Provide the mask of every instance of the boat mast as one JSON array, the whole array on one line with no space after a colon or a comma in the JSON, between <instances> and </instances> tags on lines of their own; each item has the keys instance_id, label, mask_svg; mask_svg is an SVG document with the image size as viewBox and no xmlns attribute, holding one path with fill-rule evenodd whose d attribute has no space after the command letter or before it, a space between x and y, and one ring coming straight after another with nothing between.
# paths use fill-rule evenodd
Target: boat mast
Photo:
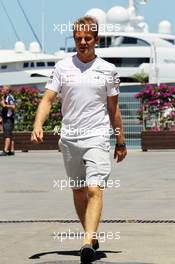
<instances>
[{"instance_id":1,"label":"boat mast","mask_svg":"<svg viewBox=\"0 0 175 264\"><path fill-rule=\"evenodd\" d=\"M42 36L42 50L44 54L45 51L45 14L43 11L41 17L41 22Z\"/></svg>"},{"instance_id":2,"label":"boat mast","mask_svg":"<svg viewBox=\"0 0 175 264\"><path fill-rule=\"evenodd\" d=\"M13 31L16 37L17 41L20 41L21 40L18 33L17 32L17 31L14 24L13 23L13 22L10 17L6 8L2 0L0 0L0 2L5 13L9 21Z\"/></svg>"},{"instance_id":3,"label":"boat mast","mask_svg":"<svg viewBox=\"0 0 175 264\"><path fill-rule=\"evenodd\" d=\"M42 45L38 37L31 24L25 12L23 7L22 6L20 2L20 0L17 0L17 2L26 20L35 38L39 44L42 50Z\"/></svg>"}]
</instances>

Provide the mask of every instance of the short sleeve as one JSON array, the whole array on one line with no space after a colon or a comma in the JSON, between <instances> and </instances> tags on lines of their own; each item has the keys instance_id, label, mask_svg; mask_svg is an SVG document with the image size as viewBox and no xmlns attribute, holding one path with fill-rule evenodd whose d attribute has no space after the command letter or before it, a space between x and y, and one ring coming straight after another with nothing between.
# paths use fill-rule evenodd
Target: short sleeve
<instances>
[{"instance_id":1,"label":"short sleeve","mask_svg":"<svg viewBox=\"0 0 175 264\"><path fill-rule=\"evenodd\" d=\"M60 71L58 66L55 66L55 67L52 72L50 77L49 78L49 79L46 84L45 89L48 89L58 93L62 92L61 91L61 86L60 75Z\"/></svg>"},{"instance_id":2,"label":"short sleeve","mask_svg":"<svg viewBox=\"0 0 175 264\"><path fill-rule=\"evenodd\" d=\"M9 95L8 100L8 104L13 105L15 104L15 100L13 96L11 95Z\"/></svg>"},{"instance_id":3,"label":"short sleeve","mask_svg":"<svg viewBox=\"0 0 175 264\"><path fill-rule=\"evenodd\" d=\"M108 74L106 82L107 90L107 96L114 96L119 94L120 93L119 86L120 82L119 75L118 75L116 67L114 67L112 71L111 69L111 72Z\"/></svg>"}]
</instances>

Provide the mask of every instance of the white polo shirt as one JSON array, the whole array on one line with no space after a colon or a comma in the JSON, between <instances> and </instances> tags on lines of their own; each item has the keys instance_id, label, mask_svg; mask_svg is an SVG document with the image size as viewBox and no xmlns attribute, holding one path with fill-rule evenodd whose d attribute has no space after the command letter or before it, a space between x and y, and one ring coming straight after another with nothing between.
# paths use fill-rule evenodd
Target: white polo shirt
<instances>
[{"instance_id":1,"label":"white polo shirt","mask_svg":"<svg viewBox=\"0 0 175 264\"><path fill-rule=\"evenodd\" d=\"M46 85L46 89L48 89L56 92L60 95L62 103L62 114L63 116L61 132L61 138L70 139L78 139L87 138L99 135L104 135L109 136L110 124L107 108L107 96L114 96L119 94L119 79L115 66L98 57L90 62L86 63L81 62L76 55L74 55L58 62L55 66L53 73Z\"/></svg>"}]
</instances>

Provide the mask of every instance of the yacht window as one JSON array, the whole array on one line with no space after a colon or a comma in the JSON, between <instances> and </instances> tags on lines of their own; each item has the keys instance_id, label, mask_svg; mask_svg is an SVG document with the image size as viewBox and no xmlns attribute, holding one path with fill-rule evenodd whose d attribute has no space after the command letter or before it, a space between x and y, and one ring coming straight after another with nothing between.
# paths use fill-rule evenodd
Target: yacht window
<instances>
[{"instance_id":1,"label":"yacht window","mask_svg":"<svg viewBox=\"0 0 175 264\"><path fill-rule=\"evenodd\" d=\"M34 62L31 62L30 67L34 68L32 67L34 67Z\"/></svg>"},{"instance_id":2,"label":"yacht window","mask_svg":"<svg viewBox=\"0 0 175 264\"><path fill-rule=\"evenodd\" d=\"M1 65L1 69L7 69L7 65Z\"/></svg>"},{"instance_id":3,"label":"yacht window","mask_svg":"<svg viewBox=\"0 0 175 264\"><path fill-rule=\"evenodd\" d=\"M130 77L120 77L120 82L123 83L134 83L139 82L133 79L135 78Z\"/></svg>"},{"instance_id":4,"label":"yacht window","mask_svg":"<svg viewBox=\"0 0 175 264\"><path fill-rule=\"evenodd\" d=\"M47 66L55 66L55 62L53 61L49 61L48 63L47 61Z\"/></svg>"},{"instance_id":5,"label":"yacht window","mask_svg":"<svg viewBox=\"0 0 175 264\"><path fill-rule=\"evenodd\" d=\"M162 39L169 42L172 44L175 44L175 41L172 39Z\"/></svg>"},{"instance_id":6,"label":"yacht window","mask_svg":"<svg viewBox=\"0 0 175 264\"><path fill-rule=\"evenodd\" d=\"M26 61L23 65L23 68L25 68L29 67L29 63L27 62Z\"/></svg>"},{"instance_id":7,"label":"yacht window","mask_svg":"<svg viewBox=\"0 0 175 264\"><path fill-rule=\"evenodd\" d=\"M114 37L112 40L112 42L111 46L114 46L112 47L117 46L147 46L151 45L147 42L141 39L137 38L122 36L116 36L118 37Z\"/></svg>"},{"instance_id":8,"label":"yacht window","mask_svg":"<svg viewBox=\"0 0 175 264\"><path fill-rule=\"evenodd\" d=\"M137 58L136 56L136 58L132 57L134 58L130 58L124 57L126 58L102 58L109 62L115 64L116 67L137 67L139 66L143 63L148 63L150 62L150 58L148 57Z\"/></svg>"},{"instance_id":9,"label":"yacht window","mask_svg":"<svg viewBox=\"0 0 175 264\"><path fill-rule=\"evenodd\" d=\"M139 81L132 77L120 77L120 82L123 83L139 83ZM148 77L147 80L146 82L148 82Z\"/></svg>"},{"instance_id":10,"label":"yacht window","mask_svg":"<svg viewBox=\"0 0 175 264\"><path fill-rule=\"evenodd\" d=\"M111 45L111 37L100 37L100 40L98 46L99 48L108 47Z\"/></svg>"},{"instance_id":11,"label":"yacht window","mask_svg":"<svg viewBox=\"0 0 175 264\"><path fill-rule=\"evenodd\" d=\"M76 52L76 48L74 47L68 47L67 50L69 52Z\"/></svg>"},{"instance_id":12,"label":"yacht window","mask_svg":"<svg viewBox=\"0 0 175 264\"><path fill-rule=\"evenodd\" d=\"M37 67L45 67L45 62L38 62L36 63Z\"/></svg>"}]
</instances>

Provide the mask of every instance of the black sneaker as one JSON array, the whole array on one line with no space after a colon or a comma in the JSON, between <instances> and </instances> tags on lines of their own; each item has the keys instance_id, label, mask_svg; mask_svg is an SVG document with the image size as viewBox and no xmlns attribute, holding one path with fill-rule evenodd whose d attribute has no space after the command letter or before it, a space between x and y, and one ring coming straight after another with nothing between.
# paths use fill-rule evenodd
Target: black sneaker
<instances>
[{"instance_id":1,"label":"black sneaker","mask_svg":"<svg viewBox=\"0 0 175 264\"><path fill-rule=\"evenodd\" d=\"M15 155L15 152L12 152L10 151L9 150L8 155L11 156Z\"/></svg>"},{"instance_id":2,"label":"black sneaker","mask_svg":"<svg viewBox=\"0 0 175 264\"><path fill-rule=\"evenodd\" d=\"M99 243L97 239L96 239L94 243L93 242L92 246L94 250L98 250L99 248Z\"/></svg>"},{"instance_id":3,"label":"black sneaker","mask_svg":"<svg viewBox=\"0 0 175 264\"><path fill-rule=\"evenodd\" d=\"M90 244L86 244L81 248L80 253L81 257L80 255L81 264L89 264L93 261L95 254L95 250L93 248Z\"/></svg>"},{"instance_id":4,"label":"black sneaker","mask_svg":"<svg viewBox=\"0 0 175 264\"><path fill-rule=\"evenodd\" d=\"M0 156L8 156L8 152L2 151L0 154Z\"/></svg>"}]
</instances>

